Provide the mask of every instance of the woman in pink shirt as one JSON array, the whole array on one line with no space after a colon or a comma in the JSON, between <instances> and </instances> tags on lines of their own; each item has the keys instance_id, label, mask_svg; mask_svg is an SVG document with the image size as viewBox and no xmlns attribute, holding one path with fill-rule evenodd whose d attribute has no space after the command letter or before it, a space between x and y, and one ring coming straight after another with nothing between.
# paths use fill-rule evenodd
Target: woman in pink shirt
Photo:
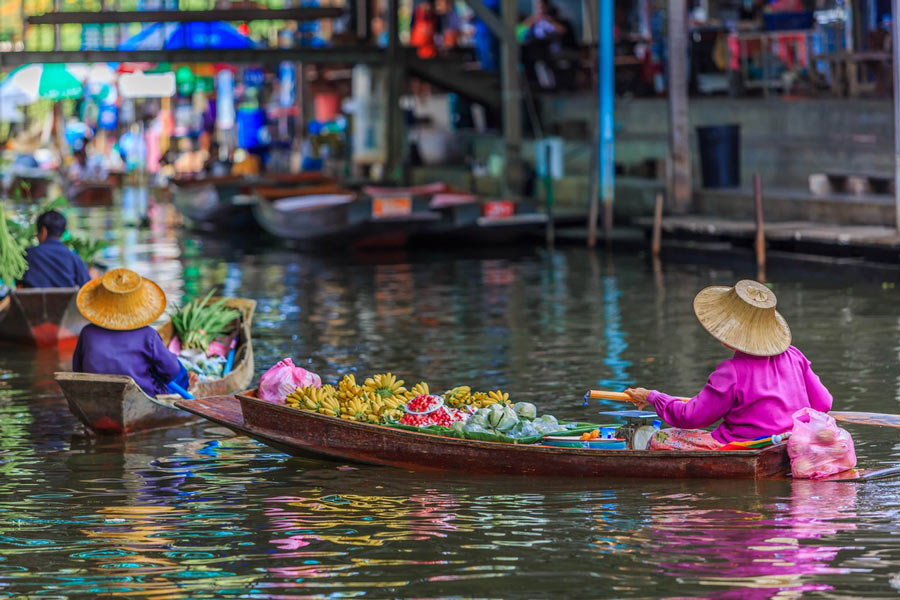
<instances>
[{"instance_id":1,"label":"woman in pink shirt","mask_svg":"<svg viewBox=\"0 0 900 600\"><path fill-rule=\"evenodd\" d=\"M702 326L726 347L734 352L734 356L720 363L698 395L686 401L652 390L637 388L625 390L633 403L641 409L650 405L663 420L674 427L654 434L649 446L650 450L703 450L716 449L732 441L750 440L792 430L792 414L802 408L808 407L827 413L832 407L832 396L824 386L801 351L791 345L791 332L785 320L775 309L777 300L773 292L765 286L752 280L742 280L733 287L717 286L705 288L694 299L694 311ZM716 430L709 432L698 428L707 427L721 420Z\"/></svg>"}]
</instances>

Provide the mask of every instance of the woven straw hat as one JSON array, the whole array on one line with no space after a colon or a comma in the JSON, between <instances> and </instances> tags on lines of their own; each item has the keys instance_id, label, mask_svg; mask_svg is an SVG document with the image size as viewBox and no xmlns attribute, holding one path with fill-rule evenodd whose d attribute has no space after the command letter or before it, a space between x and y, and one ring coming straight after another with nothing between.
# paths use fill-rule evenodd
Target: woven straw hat
<instances>
[{"instance_id":1,"label":"woven straw hat","mask_svg":"<svg viewBox=\"0 0 900 600\"><path fill-rule=\"evenodd\" d=\"M77 306L82 315L90 322L106 329L115 330L131 330L143 327L153 322L162 315L166 307L165 294L157 284L128 269L118 268L110 271L100 278L93 279L82 287L77 296Z\"/></svg>"},{"instance_id":2,"label":"woven straw hat","mask_svg":"<svg viewBox=\"0 0 900 600\"><path fill-rule=\"evenodd\" d=\"M753 280L741 280L732 287L722 286L712 286L699 291L693 302L694 311L702 326L717 340L744 353L757 356L775 356L787 350L791 342L791 331L785 319L775 309L777 300L773 292L766 286Z\"/></svg>"}]
</instances>

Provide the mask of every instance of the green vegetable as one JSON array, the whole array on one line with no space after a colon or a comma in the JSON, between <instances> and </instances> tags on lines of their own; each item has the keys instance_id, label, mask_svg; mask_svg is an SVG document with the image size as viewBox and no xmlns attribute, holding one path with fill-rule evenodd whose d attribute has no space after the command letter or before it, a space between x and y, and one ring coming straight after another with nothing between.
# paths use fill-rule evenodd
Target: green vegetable
<instances>
[{"instance_id":1,"label":"green vegetable","mask_svg":"<svg viewBox=\"0 0 900 600\"><path fill-rule=\"evenodd\" d=\"M229 325L241 316L239 311L226 307L224 299L209 303L215 290L211 290L202 301L193 300L172 315L172 321L175 332L181 341L183 348L194 348L208 351L209 344L217 338L227 334Z\"/></svg>"},{"instance_id":2,"label":"green vegetable","mask_svg":"<svg viewBox=\"0 0 900 600\"><path fill-rule=\"evenodd\" d=\"M519 418L534 419L537 417L537 410L534 404L526 402L519 402L513 405L513 409Z\"/></svg>"},{"instance_id":3,"label":"green vegetable","mask_svg":"<svg viewBox=\"0 0 900 600\"><path fill-rule=\"evenodd\" d=\"M87 265L91 265L98 254L109 246L108 242L100 239L92 240L80 237L72 236L64 241L65 245L77 253Z\"/></svg>"},{"instance_id":4,"label":"green vegetable","mask_svg":"<svg viewBox=\"0 0 900 600\"><path fill-rule=\"evenodd\" d=\"M7 287L14 287L16 281L21 279L27 270L27 264L24 257L25 252L23 247L12 237L8 228L5 213L4 205L0 201L0 279Z\"/></svg>"},{"instance_id":5,"label":"green vegetable","mask_svg":"<svg viewBox=\"0 0 900 600\"><path fill-rule=\"evenodd\" d=\"M533 424L539 433L546 434L556 432L562 429L559 423L555 417L546 413L533 421Z\"/></svg>"},{"instance_id":6,"label":"green vegetable","mask_svg":"<svg viewBox=\"0 0 900 600\"><path fill-rule=\"evenodd\" d=\"M502 416L495 428L501 432L505 432L511 430L519 421L514 410L510 407L505 405L502 408Z\"/></svg>"}]
</instances>

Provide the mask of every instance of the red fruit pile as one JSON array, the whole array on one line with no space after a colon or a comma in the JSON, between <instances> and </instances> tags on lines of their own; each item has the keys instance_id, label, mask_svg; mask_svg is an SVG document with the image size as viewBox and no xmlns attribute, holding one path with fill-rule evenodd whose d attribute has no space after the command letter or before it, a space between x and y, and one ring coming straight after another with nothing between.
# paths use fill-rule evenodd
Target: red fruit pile
<instances>
[{"instance_id":1,"label":"red fruit pile","mask_svg":"<svg viewBox=\"0 0 900 600\"><path fill-rule=\"evenodd\" d=\"M406 414L401 418L399 422L405 425L419 427L425 427L435 425L446 427L450 427L454 422L465 419L465 415L460 411L443 406L426 414ZM432 409L440 403L440 399L432 395L421 395L411 400L407 405L407 409L418 412L422 412Z\"/></svg>"}]
</instances>

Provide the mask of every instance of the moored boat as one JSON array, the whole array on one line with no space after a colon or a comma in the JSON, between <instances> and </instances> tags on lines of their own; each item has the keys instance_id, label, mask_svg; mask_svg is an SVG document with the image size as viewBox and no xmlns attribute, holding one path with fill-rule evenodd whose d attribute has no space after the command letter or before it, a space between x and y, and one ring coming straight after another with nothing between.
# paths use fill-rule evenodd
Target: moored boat
<instances>
[{"instance_id":1,"label":"moored boat","mask_svg":"<svg viewBox=\"0 0 900 600\"><path fill-rule=\"evenodd\" d=\"M221 398L176 401L177 406L292 455L420 470L457 471L489 475L550 476L602 478L634 477L655 478L727 478L744 479L767 478L784 474L788 469L786 446L782 444L758 450L676 452L590 449L490 442L440 436L395 428L349 421L261 401L250 394L238 394L237 399Z\"/></svg>"},{"instance_id":2,"label":"moored boat","mask_svg":"<svg viewBox=\"0 0 900 600\"><path fill-rule=\"evenodd\" d=\"M0 301L0 340L35 347L74 346L81 330L87 323L79 312L76 305L77 287L69 288L32 288L12 290L7 296Z\"/></svg>"},{"instance_id":3,"label":"moored boat","mask_svg":"<svg viewBox=\"0 0 900 600\"><path fill-rule=\"evenodd\" d=\"M249 187L255 180L240 176L230 176L172 180L169 185L172 201L193 228L206 231L239 230L253 226L252 209L253 197L249 195Z\"/></svg>"},{"instance_id":4,"label":"moored boat","mask_svg":"<svg viewBox=\"0 0 900 600\"><path fill-rule=\"evenodd\" d=\"M399 198L381 198L357 197L354 193L346 192L282 198L271 201L260 201L253 207L254 215L262 228L272 235L305 248L331 247L388 246L403 245L411 234L426 231L428 227L440 219L440 214L429 210L427 198L416 200L407 197Z\"/></svg>"},{"instance_id":5,"label":"moored boat","mask_svg":"<svg viewBox=\"0 0 900 600\"><path fill-rule=\"evenodd\" d=\"M98 435L124 435L190 421L194 416L173 406L173 396L150 397L128 376L62 372L54 375L64 393L71 411L89 429ZM254 362L251 334L251 325L256 301L240 298L228 298L226 305L240 311L242 316L237 341L233 370L222 378L197 383L190 391L197 398L232 394L247 387L253 378ZM174 334L174 326L169 320L157 330L167 346Z\"/></svg>"}]
</instances>

